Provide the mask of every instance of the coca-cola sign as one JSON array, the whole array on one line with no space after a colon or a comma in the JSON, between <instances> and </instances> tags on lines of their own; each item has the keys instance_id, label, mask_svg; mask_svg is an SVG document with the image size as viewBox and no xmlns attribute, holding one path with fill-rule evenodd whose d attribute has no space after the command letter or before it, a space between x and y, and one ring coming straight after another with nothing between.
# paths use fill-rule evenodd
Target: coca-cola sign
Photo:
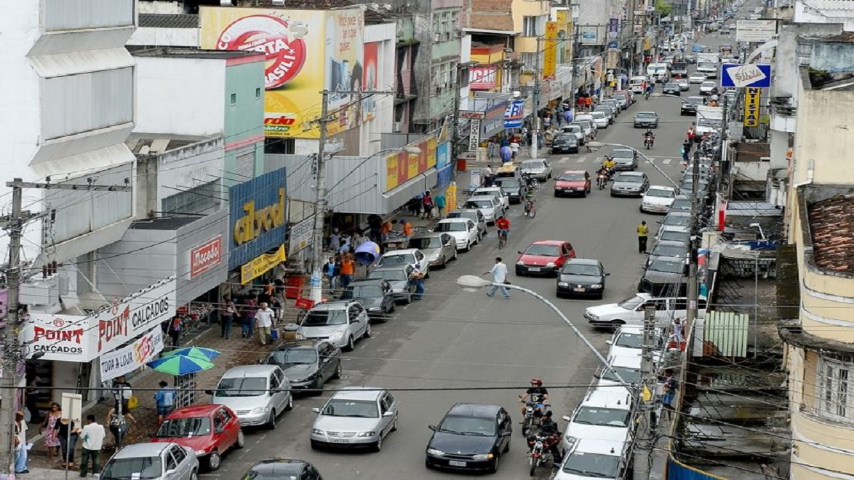
<instances>
[{"instance_id":1,"label":"coca-cola sign","mask_svg":"<svg viewBox=\"0 0 854 480\"><path fill-rule=\"evenodd\" d=\"M217 235L216 237L190 250L190 277L191 279L211 269L222 262L222 235Z\"/></svg>"}]
</instances>

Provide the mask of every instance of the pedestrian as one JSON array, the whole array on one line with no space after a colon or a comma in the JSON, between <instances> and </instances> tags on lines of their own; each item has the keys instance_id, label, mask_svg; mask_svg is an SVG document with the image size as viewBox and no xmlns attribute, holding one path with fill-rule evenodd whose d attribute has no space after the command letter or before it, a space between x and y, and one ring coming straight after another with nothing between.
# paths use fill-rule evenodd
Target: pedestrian
<instances>
[{"instance_id":1,"label":"pedestrian","mask_svg":"<svg viewBox=\"0 0 854 480\"><path fill-rule=\"evenodd\" d=\"M45 443L48 454L48 462L52 464L57 453L60 446L60 442L58 436L59 421L62 415L60 403L52 402L48 413L45 417L39 430L39 434L44 433Z\"/></svg>"},{"instance_id":2,"label":"pedestrian","mask_svg":"<svg viewBox=\"0 0 854 480\"><path fill-rule=\"evenodd\" d=\"M593 100L591 96L586 94L585 99L585 109L587 112L591 112L593 108Z\"/></svg>"},{"instance_id":3,"label":"pedestrian","mask_svg":"<svg viewBox=\"0 0 854 480\"><path fill-rule=\"evenodd\" d=\"M488 164L485 169L483 175L483 185L486 187L492 187L494 180L494 173L491 164Z\"/></svg>"},{"instance_id":4,"label":"pedestrian","mask_svg":"<svg viewBox=\"0 0 854 480\"><path fill-rule=\"evenodd\" d=\"M337 287L337 281L340 274L340 265L334 257L329 257L328 261L324 264L323 271L328 281L330 290L335 290Z\"/></svg>"},{"instance_id":5,"label":"pedestrian","mask_svg":"<svg viewBox=\"0 0 854 480\"><path fill-rule=\"evenodd\" d=\"M156 403L157 423L158 427L162 424L165 417L174 410L174 404L177 393L173 388L169 387L166 381L161 380L158 385L160 387L154 395L154 398Z\"/></svg>"},{"instance_id":6,"label":"pedestrian","mask_svg":"<svg viewBox=\"0 0 854 480\"><path fill-rule=\"evenodd\" d=\"M386 221L382 223L381 230L380 229L381 236L381 240L383 241L387 241L390 233L391 233L393 229L393 225L391 221L387 220Z\"/></svg>"},{"instance_id":7,"label":"pedestrian","mask_svg":"<svg viewBox=\"0 0 854 480\"><path fill-rule=\"evenodd\" d=\"M663 393L661 401L662 405L668 412L669 417L673 409L673 403L678 386L678 382L674 377L673 370L669 368L665 370L665 376L663 384Z\"/></svg>"},{"instance_id":8,"label":"pedestrian","mask_svg":"<svg viewBox=\"0 0 854 480\"><path fill-rule=\"evenodd\" d=\"M271 330L275 313L266 302L260 303L260 308L255 315L255 321L259 337L260 344L265 347L271 336Z\"/></svg>"},{"instance_id":9,"label":"pedestrian","mask_svg":"<svg viewBox=\"0 0 854 480\"><path fill-rule=\"evenodd\" d=\"M401 219L401 223L402 231L403 235L408 238L412 236L413 234L412 225L405 219Z\"/></svg>"},{"instance_id":10,"label":"pedestrian","mask_svg":"<svg viewBox=\"0 0 854 480\"><path fill-rule=\"evenodd\" d=\"M132 386L126 379L124 375L121 375L113 380L112 386L114 395L117 399L121 399L122 405L122 409L125 411L129 411L129 403L130 399L133 395Z\"/></svg>"},{"instance_id":11,"label":"pedestrian","mask_svg":"<svg viewBox=\"0 0 854 480\"><path fill-rule=\"evenodd\" d=\"M681 146L680 152L682 157L682 161L683 167L687 167L687 166L689 162L690 142L685 141L687 142Z\"/></svg>"},{"instance_id":12,"label":"pedestrian","mask_svg":"<svg viewBox=\"0 0 854 480\"><path fill-rule=\"evenodd\" d=\"M515 160L518 156L520 151L520 146L518 142L515 138L512 141L509 146L511 150L511 158Z\"/></svg>"},{"instance_id":13,"label":"pedestrian","mask_svg":"<svg viewBox=\"0 0 854 480\"><path fill-rule=\"evenodd\" d=\"M407 209L410 215L418 216L420 212L421 202L418 197L414 197L407 202Z\"/></svg>"},{"instance_id":14,"label":"pedestrian","mask_svg":"<svg viewBox=\"0 0 854 480\"><path fill-rule=\"evenodd\" d=\"M242 328L242 338L252 338L254 331L254 319L258 304L255 298L252 296L245 299L244 302L243 312L241 324Z\"/></svg>"},{"instance_id":15,"label":"pedestrian","mask_svg":"<svg viewBox=\"0 0 854 480\"><path fill-rule=\"evenodd\" d=\"M333 227L332 233L329 237L329 250L333 252L337 252L340 247L340 237L339 233L338 228Z\"/></svg>"},{"instance_id":16,"label":"pedestrian","mask_svg":"<svg viewBox=\"0 0 854 480\"><path fill-rule=\"evenodd\" d=\"M484 273L483 275L492 274L493 278L493 284L487 294L487 296L492 297L499 288L500 288L505 298L510 298L509 291L505 285L510 283L506 281L508 270L506 264L503 263L501 257L495 257L495 263L490 271Z\"/></svg>"},{"instance_id":17,"label":"pedestrian","mask_svg":"<svg viewBox=\"0 0 854 480\"><path fill-rule=\"evenodd\" d=\"M443 193L439 193L435 198L434 201L437 209L438 217L440 220L443 218L446 205L446 198Z\"/></svg>"},{"instance_id":18,"label":"pedestrian","mask_svg":"<svg viewBox=\"0 0 854 480\"><path fill-rule=\"evenodd\" d=\"M75 466L74 457L74 452L80 431L79 427L72 421L67 418L62 418L60 419L58 436L60 441L60 447L62 454L62 459L60 463L63 467L72 468Z\"/></svg>"},{"instance_id":19,"label":"pedestrian","mask_svg":"<svg viewBox=\"0 0 854 480\"><path fill-rule=\"evenodd\" d=\"M38 396L40 392L39 385L41 381L40 376L34 375L28 385L26 391L25 409L29 414L29 423L36 424L40 422L41 418L37 403L38 403Z\"/></svg>"},{"instance_id":20,"label":"pedestrian","mask_svg":"<svg viewBox=\"0 0 854 480\"><path fill-rule=\"evenodd\" d=\"M15 426L14 430L15 434L15 447L14 470L15 474L24 474L29 473L27 462L28 462L28 458L27 437L26 433L28 428L25 418L25 412L17 411L15 415Z\"/></svg>"},{"instance_id":21,"label":"pedestrian","mask_svg":"<svg viewBox=\"0 0 854 480\"><path fill-rule=\"evenodd\" d=\"M425 290L423 281L425 276L425 272L423 271L420 263L416 263L413 271L410 275L410 281L415 285L415 291L412 298L414 300L422 300L424 295Z\"/></svg>"},{"instance_id":22,"label":"pedestrian","mask_svg":"<svg viewBox=\"0 0 854 480\"><path fill-rule=\"evenodd\" d=\"M353 234L351 241L351 245L354 250L358 250L358 248L367 240L360 230L355 230Z\"/></svg>"},{"instance_id":23,"label":"pedestrian","mask_svg":"<svg viewBox=\"0 0 854 480\"><path fill-rule=\"evenodd\" d=\"M92 471L95 475L100 473L100 467L99 460L100 454L106 434L104 427L98 424L94 415L90 414L87 417L87 425L83 427L82 432L83 446L80 469L80 478L87 477L89 462L91 458L92 467Z\"/></svg>"},{"instance_id":24,"label":"pedestrian","mask_svg":"<svg viewBox=\"0 0 854 480\"><path fill-rule=\"evenodd\" d=\"M433 213L434 201L430 191L426 191L422 197L423 213L423 219L432 219Z\"/></svg>"},{"instance_id":25,"label":"pedestrian","mask_svg":"<svg viewBox=\"0 0 854 480\"><path fill-rule=\"evenodd\" d=\"M511 148L508 143L508 145L502 146L499 151L499 155L503 163L510 162L513 158L513 153Z\"/></svg>"},{"instance_id":26,"label":"pedestrian","mask_svg":"<svg viewBox=\"0 0 854 480\"><path fill-rule=\"evenodd\" d=\"M683 325L679 317L675 317L671 326L671 338L675 343L677 349L681 350L682 346L683 338Z\"/></svg>"},{"instance_id":27,"label":"pedestrian","mask_svg":"<svg viewBox=\"0 0 854 480\"><path fill-rule=\"evenodd\" d=\"M180 337L182 329L182 319L180 314L176 314L171 321L169 325L169 330L168 332L171 338L173 347L178 347L180 343Z\"/></svg>"},{"instance_id":28,"label":"pedestrian","mask_svg":"<svg viewBox=\"0 0 854 480\"><path fill-rule=\"evenodd\" d=\"M494 159L497 155L498 146L494 140L490 139L487 144L487 152L488 160L490 160Z\"/></svg>"},{"instance_id":29,"label":"pedestrian","mask_svg":"<svg viewBox=\"0 0 854 480\"><path fill-rule=\"evenodd\" d=\"M220 309L221 315L221 338L229 339L230 333L234 318L237 311L236 306L229 296L227 295L222 298L223 303Z\"/></svg>"},{"instance_id":30,"label":"pedestrian","mask_svg":"<svg viewBox=\"0 0 854 480\"><path fill-rule=\"evenodd\" d=\"M118 451L122 448L123 440L129 429L128 422L129 420L136 424L139 422L131 415L129 411L123 410L121 402L117 399L115 406L109 410L106 416L106 422L109 426L110 431L114 437L115 450Z\"/></svg>"},{"instance_id":31,"label":"pedestrian","mask_svg":"<svg viewBox=\"0 0 854 480\"><path fill-rule=\"evenodd\" d=\"M349 235L345 234L342 238L341 241L341 245L338 253L341 254L347 253L351 251L351 239Z\"/></svg>"},{"instance_id":32,"label":"pedestrian","mask_svg":"<svg viewBox=\"0 0 854 480\"><path fill-rule=\"evenodd\" d=\"M348 253L341 256L340 269L340 284L342 289L346 289L348 285L352 282L355 274L355 264L353 258L351 254Z\"/></svg>"},{"instance_id":33,"label":"pedestrian","mask_svg":"<svg viewBox=\"0 0 854 480\"><path fill-rule=\"evenodd\" d=\"M642 221L640 225L638 225L637 229L638 241L638 245L639 253L647 253L647 240L649 229L645 221Z\"/></svg>"}]
</instances>

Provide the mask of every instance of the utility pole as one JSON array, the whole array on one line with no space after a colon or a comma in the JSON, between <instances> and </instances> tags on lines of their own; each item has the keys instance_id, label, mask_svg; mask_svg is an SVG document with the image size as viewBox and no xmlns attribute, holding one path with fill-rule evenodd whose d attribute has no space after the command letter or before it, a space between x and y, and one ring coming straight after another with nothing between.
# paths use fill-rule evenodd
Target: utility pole
<instances>
[{"instance_id":1,"label":"utility pole","mask_svg":"<svg viewBox=\"0 0 854 480\"><path fill-rule=\"evenodd\" d=\"M540 43L543 39L537 37L535 63L535 78L533 96L533 114L534 120L532 128L530 151L531 158L537 158L538 154L539 132L539 125L540 119L539 114L540 92L540 80L542 73L540 63L540 59L542 52L540 48Z\"/></svg>"},{"instance_id":2,"label":"utility pole","mask_svg":"<svg viewBox=\"0 0 854 480\"><path fill-rule=\"evenodd\" d=\"M327 137L328 108L329 94L328 90L323 90L321 113L319 128L319 145L317 157L317 172L315 189L316 195L315 204L312 252L311 299L315 304L322 301L322 274L321 269L323 257L323 231L325 214L327 207L326 166L325 152Z\"/></svg>"},{"instance_id":3,"label":"utility pole","mask_svg":"<svg viewBox=\"0 0 854 480\"><path fill-rule=\"evenodd\" d=\"M644 393L649 392L651 396L649 401L641 402L642 398L636 398L636 403L645 416L646 420L641 427L647 432L638 432L635 438L652 438L649 433L657 427L657 421L654 401L657 381L656 374L653 367L654 363L655 336L655 306L646 306L644 312L642 358L641 371L643 375L642 380L642 388L638 390L636 397L641 397ZM649 448L634 448L635 464L634 479L643 480L649 479L649 464L647 460L655 445L650 445Z\"/></svg>"},{"instance_id":4,"label":"utility pole","mask_svg":"<svg viewBox=\"0 0 854 480\"><path fill-rule=\"evenodd\" d=\"M682 329L687 332L692 327L697 316L699 291L698 276L698 257L697 232L699 224L699 214L700 216L698 195L700 164L700 145L695 152L692 174L691 217L691 227L689 231L690 238L689 255L689 273L687 291L688 308L687 309L687 325Z\"/></svg>"}]
</instances>

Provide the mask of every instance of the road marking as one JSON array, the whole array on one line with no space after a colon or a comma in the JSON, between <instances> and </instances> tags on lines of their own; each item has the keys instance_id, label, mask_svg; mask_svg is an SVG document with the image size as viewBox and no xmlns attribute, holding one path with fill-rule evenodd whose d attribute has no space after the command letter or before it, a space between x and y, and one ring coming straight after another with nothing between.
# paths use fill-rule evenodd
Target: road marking
<instances>
[{"instance_id":1,"label":"road marking","mask_svg":"<svg viewBox=\"0 0 854 480\"><path fill-rule=\"evenodd\" d=\"M576 161L576 163L583 163L588 159L585 157L579 157Z\"/></svg>"},{"instance_id":2,"label":"road marking","mask_svg":"<svg viewBox=\"0 0 854 480\"><path fill-rule=\"evenodd\" d=\"M665 159L661 161L662 164L667 165L671 163L672 161L672 159Z\"/></svg>"}]
</instances>

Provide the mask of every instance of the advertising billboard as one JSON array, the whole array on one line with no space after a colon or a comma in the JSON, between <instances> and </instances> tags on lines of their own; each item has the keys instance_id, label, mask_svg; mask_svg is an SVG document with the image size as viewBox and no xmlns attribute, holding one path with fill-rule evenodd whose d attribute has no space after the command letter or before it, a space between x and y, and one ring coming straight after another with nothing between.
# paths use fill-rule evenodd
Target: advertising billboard
<instances>
[{"instance_id":1,"label":"advertising billboard","mask_svg":"<svg viewBox=\"0 0 854 480\"><path fill-rule=\"evenodd\" d=\"M497 77L498 67L493 65L487 65L483 66L474 66L469 69L469 88L472 90L490 90L496 88L498 85L498 81Z\"/></svg>"},{"instance_id":2,"label":"advertising billboard","mask_svg":"<svg viewBox=\"0 0 854 480\"><path fill-rule=\"evenodd\" d=\"M222 236L218 235L208 241L191 249L190 254L190 268L189 277L192 279L211 269L221 263L222 259Z\"/></svg>"},{"instance_id":3,"label":"advertising billboard","mask_svg":"<svg viewBox=\"0 0 854 480\"><path fill-rule=\"evenodd\" d=\"M596 26L579 26L580 43L583 45L599 45L603 44L603 40L600 34L600 27Z\"/></svg>"},{"instance_id":4,"label":"advertising billboard","mask_svg":"<svg viewBox=\"0 0 854 480\"><path fill-rule=\"evenodd\" d=\"M437 138L432 136L425 139L407 146L417 147L421 152L417 154L409 153L403 150L394 153L385 157L386 173L386 177L384 193L393 189L416 177L427 170L436 166L436 162Z\"/></svg>"},{"instance_id":5,"label":"advertising billboard","mask_svg":"<svg viewBox=\"0 0 854 480\"><path fill-rule=\"evenodd\" d=\"M286 199L286 169L282 168L229 188L230 223L229 236L229 270L242 266L267 251L276 248L284 243L287 222Z\"/></svg>"},{"instance_id":6,"label":"advertising billboard","mask_svg":"<svg viewBox=\"0 0 854 480\"><path fill-rule=\"evenodd\" d=\"M99 358L101 377L101 381L105 382L118 377L132 372L154 359L163 349L164 345L162 330L158 325L148 333L138 339L128 346L103 355Z\"/></svg>"},{"instance_id":7,"label":"advertising billboard","mask_svg":"<svg viewBox=\"0 0 854 480\"><path fill-rule=\"evenodd\" d=\"M777 25L775 20L743 20L737 20L736 25L736 42L761 43L769 41L776 35L776 31Z\"/></svg>"},{"instance_id":8,"label":"advertising billboard","mask_svg":"<svg viewBox=\"0 0 854 480\"><path fill-rule=\"evenodd\" d=\"M265 71L265 135L269 137L319 138L317 120L321 111L321 90L329 91L329 110L335 120L328 123L329 133L334 134L356 126L359 122L358 105L352 100L358 96L348 92L362 90L364 85L363 29L364 19L361 8L330 11L211 7L202 6L200 10L201 23L200 48L214 50L258 51L266 54L267 64Z\"/></svg>"},{"instance_id":9,"label":"advertising billboard","mask_svg":"<svg viewBox=\"0 0 854 480\"><path fill-rule=\"evenodd\" d=\"M546 27L543 54L544 56L543 63L542 78L548 80L553 80L555 77L557 63L558 31L559 30L557 22L546 22Z\"/></svg>"},{"instance_id":10,"label":"advertising billboard","mask_svg":"<svg viewBox=\"0 0 854 480\"><path fill-rule=\"evenodd\" d=\"M379 90L378 76L380 71L379 62L379 52L380 42L364 43L364 58L363 62L364 68L364 75L363 90ZM376 99L371 95L363 97L362 106L362 121L367 122L372 121L376 115Z\"/></svg>"},{"instance_id":11,"label":"advertising billboard","mask_svg":"<svg viewBox=\"0 0 854 480\"><path fill-rule=\"evenodd\" d=\"M734 87L738 88L749 87L755 87L766 88L771 86L771 65L767 64L722 64L721 87Z\"/></svg>"},{"instance_id":12,"label":"advertising billboard","mask_svg":"<svg viewBox=\"0 0 854 480\"><path fill-rule=\"evenodd\" d=\"M514 100L507 104L504 115L504 128L521 128L523 123L525 104L525 100Z\"/></svg>"}]
</instances>

